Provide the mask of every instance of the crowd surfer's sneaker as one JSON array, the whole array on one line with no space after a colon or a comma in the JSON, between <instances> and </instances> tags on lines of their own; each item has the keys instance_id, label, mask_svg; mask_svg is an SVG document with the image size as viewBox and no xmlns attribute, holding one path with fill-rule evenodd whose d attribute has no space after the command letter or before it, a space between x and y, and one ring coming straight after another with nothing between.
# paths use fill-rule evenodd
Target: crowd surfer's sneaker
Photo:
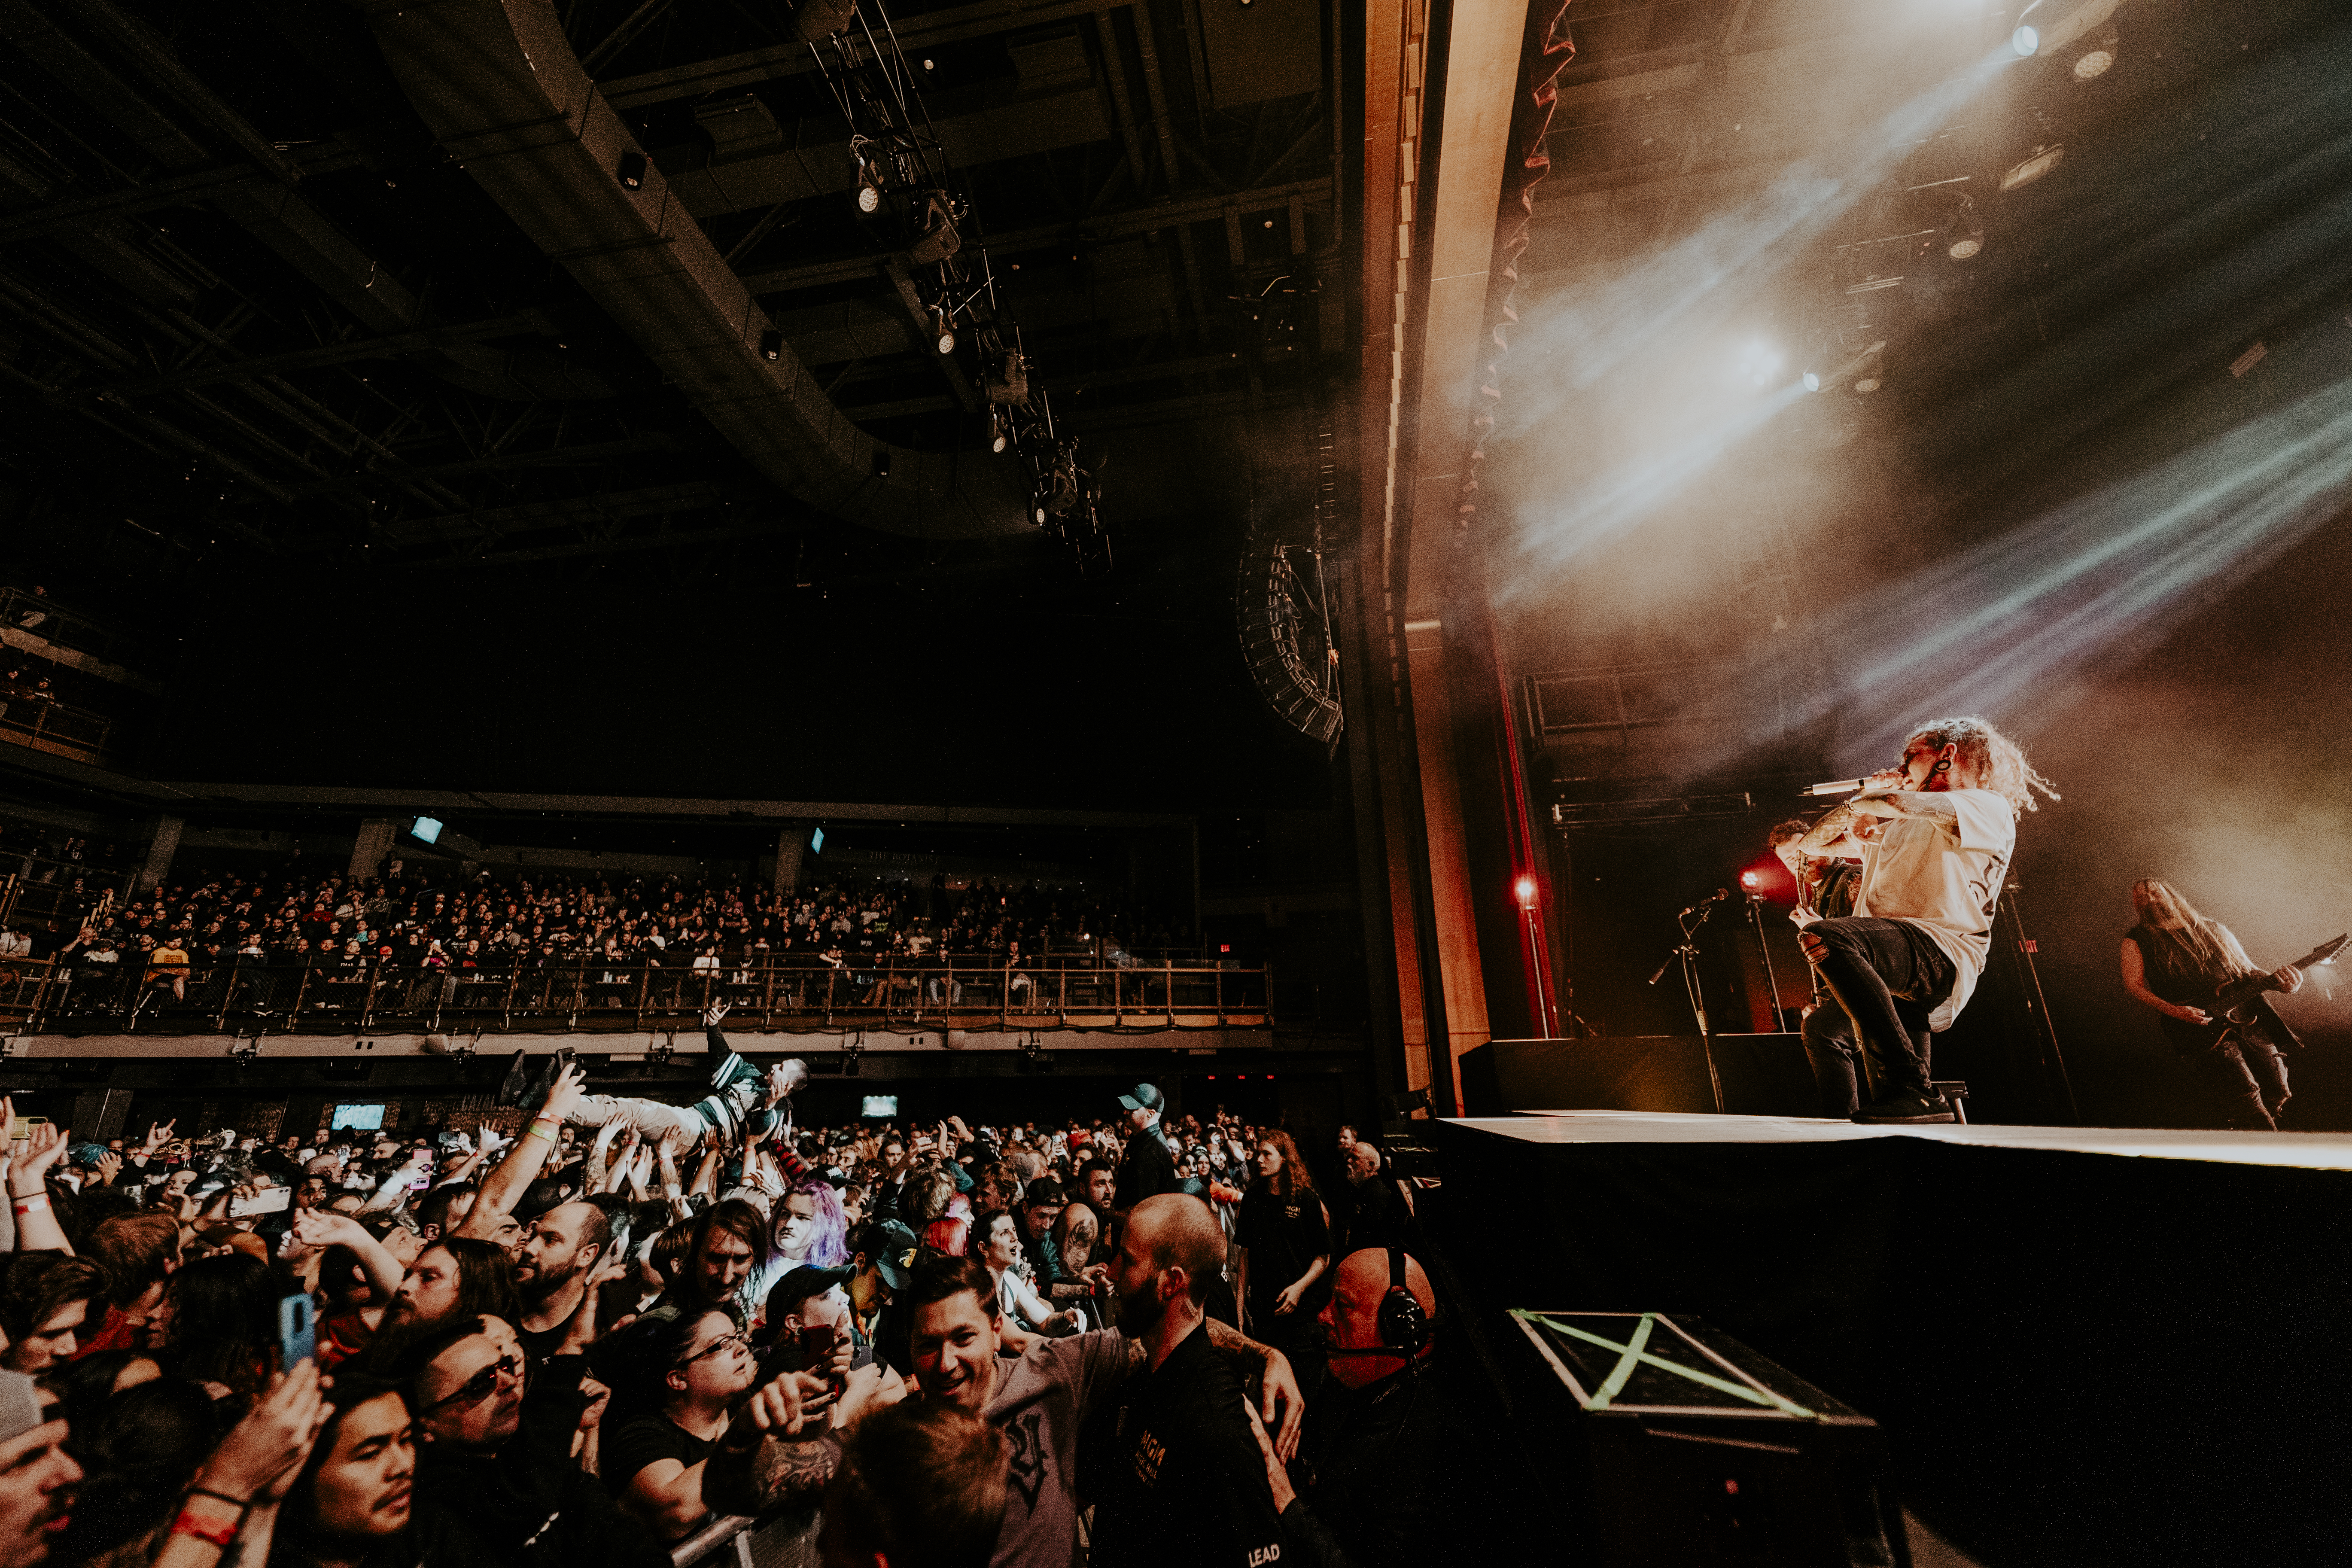
<instances>
[{"instance_id":1,"label":"crowd surfer's sneaker","mask_svg":"<svg viewBox=\"0 0 2352 1568\"><path fill-rule=\"evenodd\" d=\"M520 1107L525 1101L531 1081L528 1053L519 1049L514 1053L496 1097L496 1104L506 1107Z\"/></svg>"},{"instance_id":2,"label":"crowd surfer's sneaker","mask_svg":"<svg viewBox=\"0 0 2352 1568\"><path fill-rule=\"evenodd\" d=\"M1900 1090L1885 1100L1865 1104L1853 1114L1852 1120L1860 1123L1881 1124L1956 1123L1957 1117L1940 1099L1916 1090Z\"/></svg>"}]
</instances>

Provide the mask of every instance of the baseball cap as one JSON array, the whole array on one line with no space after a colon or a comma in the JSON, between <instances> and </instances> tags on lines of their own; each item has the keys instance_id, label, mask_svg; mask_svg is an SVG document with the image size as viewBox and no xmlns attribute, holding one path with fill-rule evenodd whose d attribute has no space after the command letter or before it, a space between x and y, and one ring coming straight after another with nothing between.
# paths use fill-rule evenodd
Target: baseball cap
<instances>
[{"instance_id":1,"label":"baseball cap","mask_svg":"<svg viewBox=\"0 0 2352 1568\"><path fill-rule=\"evenodd\" d=\"M1131 1095L1119 1096L1119 1103L1128 1110L1145 1110L1159 1112L1165 1103L1161 1093L1153 1084L1139 1083Z\"/></svg>"},{"instance_id":2,"label":"baseball cap","mask_svg":"<svg viewBox=\"0 0 2352 1568\"><path fill-rule=\"evenodd\" d=\"M785 1314L795 1310L808 1300L848 1280L856 1272L849 1267L823 1267L802 1265L788 1270L772 1289L763 1305L771 1324L778 1324Z\"/></svg>"},{"instance_id":3,"label":"baseball cap","mask_svg":"<svg viewBox=\"0 0 2352 1568\"><path fill-rule=\"evenodd\" d=\"M866 1226L856 1246L873 1262L884 1282L894 1290L906 1288L910 1277L908 1271L918 1247L917 1236L907 1226L896 1220L880 1220Z\"/></svg>"}]
</instances>

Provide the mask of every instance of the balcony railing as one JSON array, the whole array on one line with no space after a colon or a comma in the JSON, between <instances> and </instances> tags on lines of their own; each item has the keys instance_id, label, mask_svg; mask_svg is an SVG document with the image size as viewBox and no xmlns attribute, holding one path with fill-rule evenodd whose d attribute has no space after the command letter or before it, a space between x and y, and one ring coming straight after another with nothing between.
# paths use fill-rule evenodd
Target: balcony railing
<instances>
[{"instance_id":1,"label":"balcony railing","mask_svg":"<svg viewBox=\"0 0 2352 1568\"><path fill-rule=\"evenodd\" d=\"M0 738L78 760L97 760L104 754L113 721L104 715L0 687Z\"/></svg>"},{"instance_id":2,"label":"balcony railing","mask_svg":"<svg viewBox=\"0 0 2352 1568\"><path fill-rule=\"evenodd\" d=\"M734 1021L789 1029L919 1026L971 1028L1259 1026L1268 1021L1268 970L1203 962L1013 967L977 960L849 962L839 968L794 955L705 967L612 963L572 956L503 968L430 967L379 963L311 964L250 959L166 968L127 953L121 963L62 967L47 961L0 961L0 1016L35 1030L181 1033L255 1027L271 1033L349 1033L368 1029L634 1030L686 1026L715 1003L727 1002Z\"/></svg>"},{"instance_id":3,"label":"balcony railing","mask_svg":"<svg viewBox=\"0 0 2352 1568\"><path fill-rule=\"evenodd\" d=\"M13 587L0 587L0 626L53 645L119 665L136 665L152 662L155 646L147 638L64 608L52 600Z\"/></svg>"}]
</instances>

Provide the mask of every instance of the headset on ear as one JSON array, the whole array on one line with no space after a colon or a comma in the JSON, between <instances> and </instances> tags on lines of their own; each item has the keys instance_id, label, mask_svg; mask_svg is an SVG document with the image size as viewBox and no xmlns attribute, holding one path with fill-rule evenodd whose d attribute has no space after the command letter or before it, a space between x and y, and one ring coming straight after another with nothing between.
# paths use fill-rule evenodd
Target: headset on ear
<instances>
[{"instance_id":1,"label":"headset on ear","mask_svg":"<svg viewBox=\"0 0 2352 1568\"><path fill-rule=\"evenodd\" d=\"M1430 1319L1407 1286L1402 1247L1391 1245L1387 1248L1390 1267L1390 1286L1376 1315L1383 1350L1411 1357L1416 1355L1428 1344L1433 1330Z\"/></svg>"}]
</instances>

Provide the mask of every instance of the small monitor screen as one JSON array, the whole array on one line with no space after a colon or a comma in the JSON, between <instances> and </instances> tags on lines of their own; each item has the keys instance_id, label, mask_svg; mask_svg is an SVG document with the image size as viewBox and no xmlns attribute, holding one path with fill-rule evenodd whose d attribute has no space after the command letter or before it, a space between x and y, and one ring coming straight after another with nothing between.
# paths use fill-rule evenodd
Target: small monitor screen
<instances>
[{"instance_id":1,"label":"small monitor screen","mask_svg":"<svg viewBox=\"0 0 2352 1568\"><path fill-rule=\"evenodd\" d=\"M366 1131L382 1131L385 1108L383 1103L336 1106L331 1123L331 1131L354 1130Z\"/></svg>"},{"instance_id":2,"label":"small monitor screen","mask_svg":"<svg viewBox=\"0 0 2352 1568\"><path fill-rule=\"evenodd\" d=\"M428 844L436 843L444 825L440 820L424 816L415 819L411 831L415 837Z\"/></svg>"},{"instance_id":3,"label":"small monitor screen","mask_svg":"<svg viewBox=\"0 0 2352 1568\"><path fill-rule=\"evenodd\" d=\"M863 1097L862 1117L873 1119L892 1119L898 1115L898 1097L894 1095L867 1095Z\"/></svg>"},{"instance_id":4,"label":"small monitor screen","mask_svg":"<svg viewBox=\"0 0 2352 1568\"><path fill-rule=\"evenodd\" d=\"M810 845L811 852L821 854L823 850L824 840L824 835L822 827L818 827L814 830Z\"/></svg>"}]
</instances>

